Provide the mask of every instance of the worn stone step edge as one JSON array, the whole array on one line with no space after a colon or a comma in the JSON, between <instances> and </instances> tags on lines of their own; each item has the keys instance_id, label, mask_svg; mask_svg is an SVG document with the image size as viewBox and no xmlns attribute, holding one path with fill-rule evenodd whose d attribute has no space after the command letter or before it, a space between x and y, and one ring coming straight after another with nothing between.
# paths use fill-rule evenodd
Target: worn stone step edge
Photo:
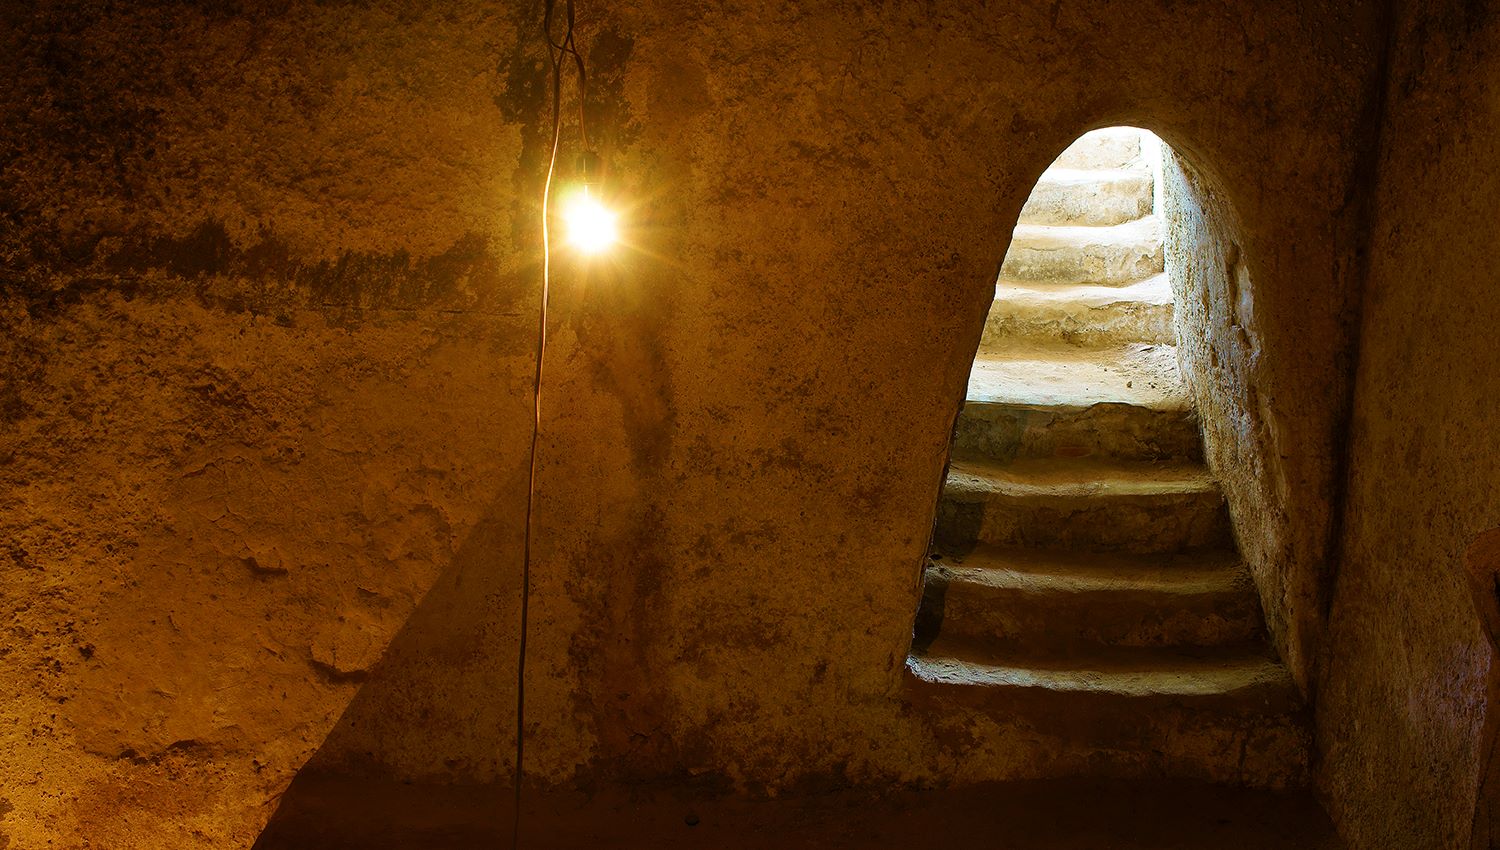
<instances>
[{"instance_id":1,"label":"worn stone step edge","mask_svg":"<svg viewBox=\"0 0 1500 850\"><path fill-rule=\"evenodd\" d=\"M1312 743L1309 715L1289 679L1269 661L1256 662L1245 688L1213 689L1197 694L1148 693L1139 697L1106 690L1051 690L1035 685L1037 667L1019 669L1032 671L1032 685L1023 685L1024 676L1009 676L1009 684L975 685L943 681L941 660L964 662L939 652L909 657L904 671L906 699L912 710L925 718L939 740L952 741L950 753L980 771L1015 776L1018 752L1037 752L1042 761L1018 765L1021 772L1059 776L1178 777L1270 789L1304 788L1309 784Z\"/></svg>"},{"instance_id":2,"label":"worn stone step edge","mask_svg":"<svg viewBox=\"0 0 1500 850\"><path fill-rule=\"evenodd\" d=\"M972 364L966 394L966 401L1005 401L1043 406L1084 406L1107 402L1119 402L1151 407L1186 409L1193 403L1178 367L1175 346L1140 344L1088 349L1054 343L1042 345L1009 345L992 352L981 352Z\"/></svg>"},{"instance_id":3,"label":"worn stone step edge","mask_svg":"<svg viewBox=\"0 0 1500 850\"><path fill-rule=\"evenodd\" d=\"M1050 167L1055 168L1090 169L1110 169L1144 166L1142 131L1132 128L1105 128L1083 134L1058 155Z\"/></svg>"},{"instance_id":4,"label":"worn stone step edge","mask_svg":"<svg viewBox=\"0 0 1500 850\"><path fill-rule=\"evenodd\" d=\"M1015 229L999 276L1004 279L1050 282L1059 284L1086 283L1117 286L1141 281L1164 271L1164 252L1159 222L1154 215L1130 222L1100 227L1018 224Z\"/></svg>"},{"instance_id":5,"label":"worn stone step edge","mask_svg":"<svg viewBox=\"0 0 1500 850\"><path fill-rule=\"evenodd\" d=\"M1099 403L1084 407L1027 405L1022 403L977 401L966 403L957 420L954 435L954 449L957 454L1003 462L1023 458L1105 458L1126 461L1201 461L1203 454L1197 414L1191 409L1159 409L1119 403Z\"/></svg>"},{"instance_id":6,"label":"worn stone step edge","mask_svg":"<svg viewBox=\"0 0 1500 850\"><path fill-rule=\"evenodd\" d=\"M1073 658L1064 663L1047 663L1033 659L1008 659L962 641L938 639L923 651L908 658L908 668L919 681L956 688L1080 699L1194 701L1246 712L1277 714L1299 710L1302 699L1284 666L1265 653L1243 650L1191 653L1155 647L1117 649L1093 658Z\"/></svg>"},{"instance_id":7,"label":"worn stone step edge","mask_svg":"<svg viewBox=\"0 0 1500 850\"><path fill-rule=\"evenodd\" d=\"M956 554L971 550L978 544L1007 545L1041 548L1071 547L1096 551L1161 552L1228 545L1233 541L1224 498L1206 469L1178 464L1125 464L1104 462L1019 459L1008 464L959 458L954 461L939 500L933 539Z\"/></svg>"},{"instance_id":8,"label":"worn stone step edge","mask_svg":"<svg viewBox=\"0 0 1500 850\"><path fill-rule=\"evenodd\" d=\"M1150 170L1144 166L1136 168L1097 169L1050 168L1041 176L1022 209L1018 219L1021 224L1102 226L1121 224L1150 215L1153 210L1155 182Z\"/></svg>"},{"instance_id":9,"label":"worn stone step edge","mask_svg":"<svg viewBox=\"0 0 1500 850\"><path fill-rule=\"evenodd\" d=\"M1084 284L1053 285L1021 281L999 281L995 300L987 316L980 348L981 355L999 352L1004 346L1020 341L1098 348L1140 343L1175 345L1172 292L1165 272L1136 283L1113 287Z\"/></svg>"},{"instance_id":10,"label":"worn stone step edge","mask_svg":"<svg viewBox=\"0 0 1500 850\"><path fill-rule=\"evenodd\" d=\"M1221 551L1179 556L1134 557L993 547L981 547L965 557L933 560L925 571L922 607L918 617L919 634L924 642L942 636L974 641L996 650L1012 652L1027 648L1056 653L1092 652L1107 646L1219 646L1255 644L1265 637L1259 601L1247 570L1233 552Z\"/></svg>"},{"instance_id":11,"label":"worn stone step edge","mask_svg":"<svg viewBox=\"0 0 1500 850\"><path fill-rule=\"evenodd\" d=\"M1097 349L1033 345L1009 347L977 357L971 371L966 401L955 427L958 452L1005 461L1018 457L1117 457L1124 459L1198 458L1201 440L1191 398L1180 377L1174 346L1141 344Z\"/></svg>"},{"instance_id":12,"label":"worn stone step edge","mask_svg":"<svg viewBox=\"0 0 1500 850\"><path fill-rule=\"evenodd\" d=\"M1138 463L1091 459L1067 460L1020 460L1010 463L998 463L987 459L954 456L945 492L951 495L971 493L980 498L994 494L1016 498L1073 500L1083 498L1148 496L1159 495L1201 495L1221 498L1216 480L1205 465L1186 463Z\"/></svg>"},{"instance_id":13,"label":"worn stone step edge","mask_svg":"<svg viewBox=\"0 0 1500 850\"><path fill-rule=\"evenodd\" d=\"M998 589L1059 593L1088 593L1118 590L1138 590L1177 594L1216 593L1250 588L1250 579L1241 558L1231 549L1212 549L1160 555L1140 555L986 546L957 557L935 552L929 557L932 566L946 569L952 581L966 581Z\"/></svg>"}]
</instances>

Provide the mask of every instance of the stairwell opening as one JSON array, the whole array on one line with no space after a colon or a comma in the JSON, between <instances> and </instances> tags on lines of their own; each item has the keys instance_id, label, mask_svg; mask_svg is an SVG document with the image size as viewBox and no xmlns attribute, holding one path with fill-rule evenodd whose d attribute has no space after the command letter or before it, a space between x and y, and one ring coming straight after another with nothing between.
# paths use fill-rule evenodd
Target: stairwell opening
<instances>
[{"instance_id":1,"label":"stairwell opening","mask_svg":"<svg viewBox=\"0 0 1500 850\"><path fill-rule=\"evenodd\" d=\"M1237 548L1224 495L1205 462L1199 418L1178 364L1171 270L1164 238L1163 163L1173 155L1153 133L1116 126L1082 135L1042 174L1021 213L1005 258L954 432L907 667L913 687L942 694L940 703L1024 723L1032 734L1053 738L1054 769L1072 773L1121 769L1283 788L1306 775L1308 734L1299 692L1271 647L1257 592Z\"/></svg>"}]
</instances>

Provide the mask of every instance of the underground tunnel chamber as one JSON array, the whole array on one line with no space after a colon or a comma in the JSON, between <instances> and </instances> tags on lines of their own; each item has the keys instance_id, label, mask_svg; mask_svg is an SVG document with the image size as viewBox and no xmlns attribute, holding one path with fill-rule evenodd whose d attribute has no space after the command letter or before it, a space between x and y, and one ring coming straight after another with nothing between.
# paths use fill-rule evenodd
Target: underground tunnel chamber
<instances>
[{"instance_id":1,"label":"underground tunnel chamber","mask_svg":"<svg viewBox=\"0 0 1500 850\"><path fill-rule=\"evenodd\" d=\"M1163 163L1175 156L1153 133L1116 126L1086 133L1065 150L1041 176L1021 212L1001 269L953 434L949 469L942 484L907 669L912 690L965 717L1019 717L1061 749L1058 762L1114 773L1179 776L1264 787L1303 785L1311 746L1306 712L1294 682L1272 648L1254 582L1237 550L1225 496L1205 462L1199 417L1179 369L1173 311L1173 264L1164 245Z\"/></svg>"},{"instance_id":2,"label":"underground tunnel chamber","mask_svg":"<svg viewBox=\"0 0 1500 850\"><path fill-rule=\"evenodd\" d=\"M1126 815L1197 795L1214 806L1213 831L1232 817L1253 835L1244 846L1267 847L1248 813L1257 808L1308 823L1309 835L1327 832L1312 798L1266 793L1305 788L1310 736L1297 690L1268 645L1257 593L1235 550L1223 497L1205 465L1196 411L1176 364L1172 274L1163 225L1160 142L1138 130L1109 130L1084 136L1043 174L1023 211L999 278L954 436L952 470L942 494L903 704L942 736L940 757L976 764L999 782L912 796L921 838L988 839L1003 830L1015 846L1032 846L1018 819L1039 796L1087 802L1053 820L1078 828L1102 809L1091 799L1143 795L1117 818L1095 818L1117 847L1136 846L1119 835L1182 822L1170 811L1132 826ZM858 804L863 824L894 824L902 818L871 819L863 798L819 798L775 804L665 785L644 797L581 799L560 788L527 791L529 846L629 846L756 846L759 833L786 835L786 846L902 846L888 837L840 844L817 829L848 838L840 816ZM301 774L256 846L261 850L301 847L504 847L511 794L498 786L408 783L311 769ZM431 613L413 616L417 634L437 627ZM1036 829L1035 847L1049 846L1050 824ZM685 826L682 812L693 811L703 822Z\"/></svg>"}]
</instances>

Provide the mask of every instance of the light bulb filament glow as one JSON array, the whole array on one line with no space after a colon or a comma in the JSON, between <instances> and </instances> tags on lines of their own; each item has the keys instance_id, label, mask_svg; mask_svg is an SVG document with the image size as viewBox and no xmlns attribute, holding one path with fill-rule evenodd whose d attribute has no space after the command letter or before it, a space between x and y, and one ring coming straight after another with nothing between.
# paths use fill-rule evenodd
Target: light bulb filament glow
<instances>
[{"instance_id":1,"label":"light bulb filament glow","mask_svg":"<svg viewBox=\"0 0 1500 850\"><path fill-rule=\"evenodd\" d=\"M618 238L616 215L585 189L570 197L564 204L563 217L567 227L568 241L577 250L585 254L598 254L613 245Z\"/></svg>"}]
</instances>

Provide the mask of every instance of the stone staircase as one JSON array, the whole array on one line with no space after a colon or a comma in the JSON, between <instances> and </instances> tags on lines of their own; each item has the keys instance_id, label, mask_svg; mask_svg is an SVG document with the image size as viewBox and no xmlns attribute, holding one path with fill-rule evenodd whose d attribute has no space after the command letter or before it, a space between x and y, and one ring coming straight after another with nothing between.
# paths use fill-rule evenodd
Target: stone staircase
<instances>
[{"instance_id":1,"label":"stone staircase","mask_svg":"<svg viewBox=\"0 0 1500 850\"><path fill-rule=\"evenodd\" d=\"M1305 785L1310 733L1298 691L1271 649L1253 583L1236 552L1223 494L1202 458L1197 418L1178 372L1172 332L1172 304L1153 198L1155 175L1141 131L1115 129L1086 134L1043 175L1022 213L999 282L954 438L952 463L942 493L908 673L913 692L966 734L969 751L984 752L983 729L1031 743L1051 775L1169 776L1277 788Z\"/></svg>"}]
</instances>

